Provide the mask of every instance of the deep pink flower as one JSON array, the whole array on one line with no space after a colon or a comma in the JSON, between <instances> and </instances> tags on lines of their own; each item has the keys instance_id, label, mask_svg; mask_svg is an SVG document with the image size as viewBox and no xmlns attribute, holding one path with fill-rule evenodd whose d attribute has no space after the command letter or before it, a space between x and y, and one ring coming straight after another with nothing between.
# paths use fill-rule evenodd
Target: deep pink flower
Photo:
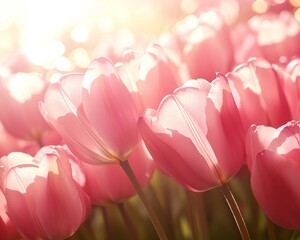
<instances>
[{"instance_id":1,"label":"deep pink flower","mask_svg":"<svg viewBox=\"0 0 300 240\"><path fill-rule=\"evenodd\" d=\"M90 197L93 204L98 205L106 205L112 203L118 203L123 201L131 197L136 194L136 192L132 184L123 170L119 164L109 165L104 165L98 166L92 165L82 162L82 168L85 174L86 180L84 188L87 193ZM142 140L140 142L129 157L129 161L135 175L141 186L143 187L147 185L151 179L154 169L155 165L153 160L151 156L145 146Z\"/></svg>"},{"instance_id":2,"label":"deep pink flower","mask_svg":"<svg viewBox=\"0 0 300 240\"><path fill-rule=\"evenodd\" d=\"M28 239L64 239L70 236L75 232L85 219L90 209L90 200L81 187L73 178L73 172L67 155L63 149L59 147L44 147L33 157L24 153L18 152L14 152L5 157L1 158L0 162L2 167L1 177L2 189L7 202L7 213L13 223L21 234Z\"/></svg>"},{"instance_id":3,"label":"deep pink flower","mask_svg":"<svg viewBox=\"0 0 300 240\"><path fill-rule=\"evenodd\" d=\"M142 136L148 149L160 168L162 170L188 189L195 191L204 191L214 187L219 186L227 182L240 168L244 160L244 147L242 127L238 111L235 104L225 77L219 74L212 84L202 79L189 81L182 87L175 90L173 94L166 96L162 101L157 111L149 109L145 114L144 117L139 119L138 125Z\"/></svg>"},{"instance_id":4,"label":"deep pink flower","mask_svg":"<svg viewBox=\"0 0 300 240\"><path fill-rule=\"evenodd\" d=\"M94 164L113 163L118 163L126 160L140 139L137 127L138 111L132 98L126 87L117 74L111 62L104 58L99 58L92 61L85 74L71 74L63 76L60 81L50 85L45 94L44 99L44 103L41 103L40 108L44 116L61 135L72 152L80 159Z\"/></svg>"},{"instance_id":5,"label":"deep pink flower","mask_svg":"<svg viewBox=\"0 0 300 240\"><path fill-rule=\"evenodd\" d=\"M271 64L267 61L263 59L249 59L247 63L239 65L231 72L227 74L235 101L239 110L245 133L252 124L263 125L267 125L275 127L278 127L292 119L290 109L282 85L282 72L279 67Z\"/></svg>"},{"instance_id":6,"label":"deep pink flower","mask_svg":"<svg viewBox=\"0 0 300 240\"><path fill-rule=\"evenodd\" d=\"M16 239L20 238L20 236L15 227L8 216L6 212L7 208L7 203L4 195L1 189L0 191L0 233L1 239L5 240L8 239Z\"/></svg>"},{"instance_id":7,"label":"deep pink flower","mask_svg":"<svg viewBox=\"0 0 300 240\"><path fill-rule=\"evenodd\" d=\"M254 195L260 206L266 214L273 222L282 227L289 229L300 229L300 209L299 205L300 197L299 185L300 179L300 147L299 143L300 135L300 127L299 122L292 121L277 129L269 127L253 125L248 131L246 145L248 161L248 165L251 172L251 185Z\"/></svg>"}]
</instances>

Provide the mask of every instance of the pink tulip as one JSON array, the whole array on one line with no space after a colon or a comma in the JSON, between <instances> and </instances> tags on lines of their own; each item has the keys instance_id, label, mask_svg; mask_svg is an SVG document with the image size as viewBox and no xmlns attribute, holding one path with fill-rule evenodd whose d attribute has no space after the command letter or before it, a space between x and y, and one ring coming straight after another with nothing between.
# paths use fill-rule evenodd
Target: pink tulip
<instances>
[{"instance_id":1,"label":"pink tulip","mask_svg":"<svg viewBox=\"0 0 300 240\"><path fill-rule=\"evenodd\" d=\"M14 136L20 138L27 140L35 140L43 145L43 139L48 132L52 131L47 123L40 114L38 106L38 102L42 100L46 88L48 83L36 75L28 73L18 73L5 78L0 79L0 120L7 131Z\"/></svg>"},{"instance_id":2,"label":"pink tulip","mask_svg":"<svg viewBox=\"0 0 300 240\"><path fill-rule=\"evenodd\" d=\"M84 188L90 197L93 204L98 205L106 205L110 203L118 203L123 201L131 197L136 194L135 190L121 166L117 164L113 165L106 165L96 166L92 165L82 162L82 167L85 173L86 180ZM136 177L142 187L146 186L151 179L154 169L154 162L151 156L147 150L142 140L137 146L133 152L129 157L129 161Z\"/></svg>"},{"instance_id":3,"label":"pink tulip","mask_svg":"<svg viewBox=\"0 0 300 240\"><path fill-rule=\"evenodd\" d=\"M19 146L19 142L20 140L14 137L6 131L0 121L0 158L5 155L6 155L11 152L17 150Z\"/></svg>"},{"instance_id":4,"label":"pink tulip","mask_svg":"<svg viewBox=\"0 0 300 240\"><path fill-rule=\"evenodd\" d=\"M246 146L247 150L247 154L250 159L248 163L251 173L251 186L255 197L260 206L269 218L275 223L283 228L292 229L300 229L300 209L299 205L300 197L299 185L300 177L300 163L299 154L300 147L299 143L300 131L300 122L291 121L277 129L263 126L252 126L247 135L247 141Z\"/></svg>"},{"instance_id":5,"label":"pink tulip","mask_svg":"<svg viewBox=\"0 0 300 240\"><path fill-rule=\"evenodd\" d=\"M283 80L283 88L287 98L291 111L292 115L292 119L295 119L300 120L300 58L296 59L292 60L294 61L289 62L285 69L285 74Z\"/></svg>"},{"instance_id":6,"label":"pink tulip","mask_svg":"<svg viewBox=\"0 0 300 240\"><path fill-rule=\"evenodd\" d=\"M67 155L63 149L59 147L44 147L39 151L35 157L19 152L10 153L7 157L3 157L0 161L2 168L1 176L2 182L2 187L7 203L7 213L13 223L21 234L28 239L64 239L70 236L75 232L85 219L90 209L90 200L77 182L73 181L71 166Z\"/></svg>"},{"instance_id":7,"label":"pink tulip","mask_svg":"<svg viewBox=\"0 0 300 240\"><path fill-rule=\"evenodd\" d=\"M138 34L131 29L129 28L123 28L121 29L117 29L111 34L101 36L101 40L94 50L92 55L95 56L101 56L105 57L109 59L114 63L121 61L122 61L123 52L133 48L136 49L141 49L139 50L145 49L147 41L144 36L138 36Z\"/></svg>"},{"instance_id":8,"label":"pink tulip","mask_svg":"<svg viewBox=\"0 0 300 240\"><path fill-rule=\"evenodd\" d=\"M0 233L1 239L19 239L20 237L15 227L8 216L6 212L7 204L5 197L2 191L0 189Z\"/></svg>"},{"instance_id":9,"label":"pink tulip","mask_svg":"<svg viewBox=\"0 0 300 240\"><path fill-rule=\"evenodd\" d=\"M233 175L239 171L244 159L244 146L242 128L240 118L226 79L223 75L219 74L212 84L202 79L189 81L182 87L175 90L173 94L165 97L161 103L157 111L149 109L145 114L144 117L139 119L138 125L142 136L148 149L160 168L186 188L195 191L204 191L214 187L219 186L227 182Z\"/></svg>"},{"instance_id":10,"label":"pink tulip","mask_svg":"<svg viewBox=\"0 0 300 240\"><path fill-rule=\"evenodd\" d=\"M9 239L8 238L8 236L6 226L3 220L0 218L0 233L3 240Z\"/></svg>"},{"instance_id":11,"label":"pink tulip","mask_svg":"<svg viewBox=\"0 0 300 240\"><path fill-rule=\"evenodd\" d=\"M49 131L45 132L43 137L42 142L38 142L34 140L26 140L17 138L8 133L1 123L0 124L0 158L10 153L11 152L21 151L31 155L35 155L39 150L41 146L40 147L40 143L48 143L45 140L46 140L50 143L46 145L49 145L54 142L59 142L59 139L61 142L61 140L55 131Z\"/></svg>"},{"instance_id":12,"label":"pink tulip","mask_svg":"<svg viewBox=\"0 0 300 240\"><path fill-rule=\"evenodd\" d=\"M160 42L168 55L170 61L176 64L179 72L178 74L183 77L182 82L184 82L188 79L204 78L210 80L214 79L216 71L225 72L229 71L233 63L233 50L228 27L223 17L220 12L212 10L204 12L202 12L199 17L192 14L181 21L177 22L172 32L166 37L162 36ZM186 70L189 73L185 73Z\"/></svg>"},{"instance_id":13,"label":"pink tulip","mask_svg":"<svg viewBox=\"0 0 300 240\"><path fill-rule=\"evenodd\" d=\"M4 65L10 73L14 74L20 72L25 72L29 73L33 71L34 70L34 66L29 60L25 54L20 52L16 52L4 60Z\"/></svg>"},{"instance_id":14,"label":"pink tulip","mask_svg":"<svg viewBox=\"0 0 300 240\"><path fill-rule=\"evenodd\" d=\"M282 73L279 67L272 65L264 59L249 59L247 63L240 65L227 75L231 86L234 98L240 113L245 133L252 124L263 125L269 125L274 127L278 127L290 120L291 120L291 114L286 97L282 88Z\"/></svg>"},{"instance_id":15,"label":"pink tulip","mask_svg":"<svg viewBox=\"0 0 300 240\"><path fill-rule=\"evenodd\" d=\"M262 57L273 63L278 63L299 55L300 51L299 41L300 37L300 24L289 11L283 11L279 14L273 13L268 13L261 15L254 16L245 24L237 28L244 28L244 30L234 31L232 35L237 61L239 63L246 61L249 57ZM240 34L243 31L242 39ZM256 53L259 52L259 55Z\"/></svg>"},{"instance_id":16,"label":"pink tulip","mask_svg":"<svg viewBox=\"0 0 300 240\"><path fill-rule=\"evenodd\" d=\"M44 116L61 135L72 152L80 159L93 164L118 163L126 160L140 139L136 124L138 117L138 112L133 100L129 92L124 84L119 78L111 62L104 58L99 58L92 61L85 74L71 74L63 76L60 81L53 84L49 87L45 94L44 103L41 103L40 108Z\"/></svg>"},{"instance_id":17,"label":"pink tulip","mask_svg":"<svg viewBox=\"0 0 300 240\"><path fill-rule=\"evenodd\" d=\"M145 108L157 108L160 102L164 96L173 92L176 87L178 87L179 83L177 83L176 76L173 72L172 67L167 58L166 54L160 45L154 44L149 46L144 54L132 51L127 51L124 55L122 63L119 63L117 69L120 77L131 93L136 102L136 105L140 107L141 114Z\"/></svg>"}]
</instances>

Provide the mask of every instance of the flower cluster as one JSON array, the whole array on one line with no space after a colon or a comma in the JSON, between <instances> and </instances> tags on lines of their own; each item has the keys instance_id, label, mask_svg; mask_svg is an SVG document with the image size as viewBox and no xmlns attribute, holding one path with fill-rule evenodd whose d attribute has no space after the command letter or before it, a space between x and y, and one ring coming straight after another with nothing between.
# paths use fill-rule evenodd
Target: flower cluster
<instances>
[{"instance_id":1,"label":"flower cluster","mask_svg":"<svg viewBox=\"0 0 300 240\"><path fill-rule=\"evenodd\" d=\"M240 235L242 239L296 239L300 223L300 24L292 10L300 5L295 1L237 1L228 1L231 10L236 6L241 6L234 15L222 7L222 1L208 1L195 10L194 14L177 21L168 31L149 41L144 40L139 46L145 46L143 51L134 48L126 49L119 55L110 53L93 59L83 71L65 73L55 83L35 71L36 67L20 54L14 62L4 62L0 72L0 233L1 239L74 239L237 239ZM265 10L259 15L252 14L246 6L256 8L260 2ZM112 41L109 50L118 48ZM218 195L219 189L224 198Z\"/></svg>"}]
</instances>

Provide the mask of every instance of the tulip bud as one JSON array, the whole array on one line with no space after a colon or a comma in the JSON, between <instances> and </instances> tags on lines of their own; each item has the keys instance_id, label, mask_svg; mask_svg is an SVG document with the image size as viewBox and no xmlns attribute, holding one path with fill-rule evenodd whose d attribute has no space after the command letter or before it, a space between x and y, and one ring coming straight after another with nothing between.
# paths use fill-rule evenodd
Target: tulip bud
<instances>
[{"instance_id":1,"label":"tulip bud","mask_svg":"<svg viewBox=\"0 0 300 240\"><path fill-rule=\"evenodd\" d=\"M173 94L165 97L162 101L157 111L149 109L145 114L144 117L139 119L138 125L142 136L149 151L157 163L159 168L187 188L194 191L204 191L224 184L239 170L242 165L244 157L244 146L242 128L240 118L226 79L223 75L219 74L212 84L202 79L189 81L183 86L175 90Z\"/></svg>"},{"instance_id":2,"label":"tulip bud","mask_svg":"<svg viewBox=\"0 0 300 240\"><path fill-rule=\"evenodd\" d=\"M1 158L0 163L2 167L1 178L2 187L7 203L7 213L13 223L21 234L28 239L64 239L70 236L75 232L85 219L90 209L90 200L80 186L73 180L72 173L72 169L67 155L63 149L59 147L44 147L33 157L27 154L19 152L14 152L5 157Z\"/></svg>"}]
</instances>

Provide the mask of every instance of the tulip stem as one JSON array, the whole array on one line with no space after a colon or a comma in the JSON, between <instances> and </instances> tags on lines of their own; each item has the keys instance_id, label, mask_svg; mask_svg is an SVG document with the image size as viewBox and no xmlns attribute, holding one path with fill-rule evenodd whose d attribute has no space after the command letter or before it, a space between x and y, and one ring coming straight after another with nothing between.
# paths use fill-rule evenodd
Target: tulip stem
<instances>
[{"instance_id":1,"label":"tulip stem","mask_svg":"<svg viewBox=\"0 0 300 240\"><path fill-rule=\"evenodd\" d=\"M231 211L232 213L243 240L249 240L251 239L247 228L243 218L241 212L235 199L228 185L226 183L221 186L221 190Z\"/></svg>"},{"instance_id":2,"label":"tulip stem","mask_svg":"<svg viewBox=\"0 0 300 240\"><path fill-rule=\"evenodd\" d=\"M144 192L135 175L132 170L130 165L128 161L121 161L120 165L124 171L127 175L135 189L148 213L150 219L158 235L161 240L166 240L168 239L151 205Z\"/></svg>"},{"instance_id":3,"label":"tulip stem","mask_svg":"<svg viewBox=\"0 0 300 240\"><path fill-rule=\"evenodd\" d=\"M132 221L125 208L125 207L124 203L120 203L116 205L118 206L118 207L125 224L130 235L131 239L140 239L137 237L138 235L135 228L134 227L132 223Z\"/></svg>"},{"instance_id":4,"label":"tulip stem","mask_svg":"<svg viewBox=\"0 0 300 240\"><path fill-rule=\"evenodd\" d=\"M207 220L205 214L205 208L203 200L201 193L195 192L189 191L191 190L186 190L186 195L188 207L188 215L190 219L193 238L193 239L197 240L198 239L206 240L207 238Z\"/></svg>"}]
</instances>

